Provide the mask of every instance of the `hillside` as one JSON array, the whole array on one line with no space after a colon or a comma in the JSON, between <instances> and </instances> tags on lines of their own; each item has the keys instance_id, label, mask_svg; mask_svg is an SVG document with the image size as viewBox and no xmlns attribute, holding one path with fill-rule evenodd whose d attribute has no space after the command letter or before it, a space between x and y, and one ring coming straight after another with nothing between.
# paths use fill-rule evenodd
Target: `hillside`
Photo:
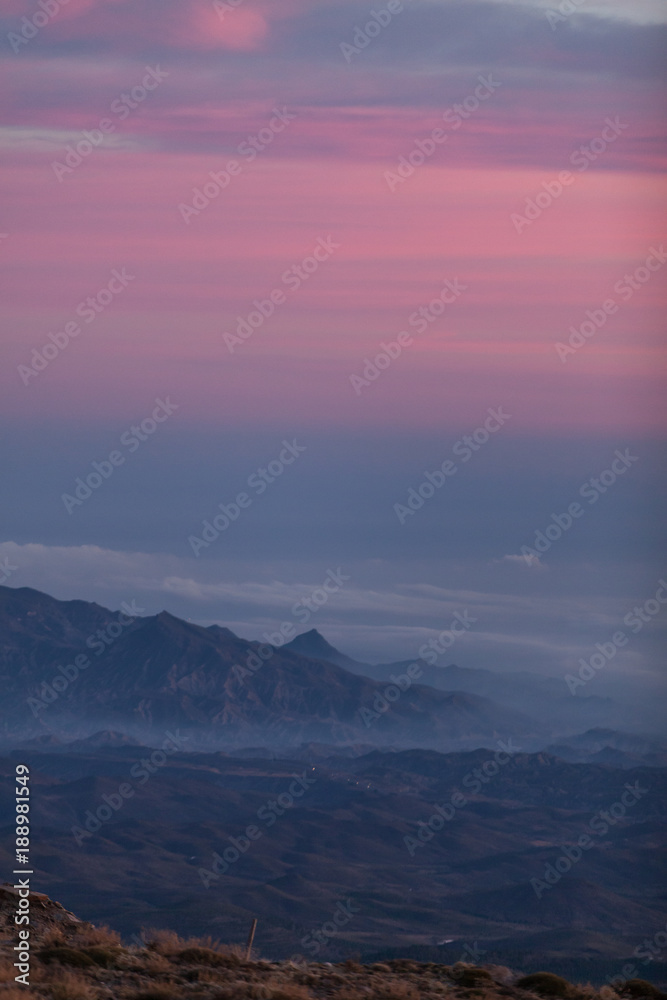
<instances>
[{"instance_id":1,"label":"hillside","mask_svg":"<svg viewBox=\"0 0 667 1000\"><path fill-rule=\"evenodd\" d=\"M644 980L618 978L614 991L608 986L599 992L589 985L577 986L551 973L527 975L492 964L478 965L466 960L475 952L469 947L463 951L460 960L450 965L398 959L362 964L352 958L338 964L309 961L300 956L280 962L257 957L257 949L247 958L245 948L224 946L209 937L184 939L169 931L146 934L144 939L125 947L116 932L84 922L42 893L32 892L29 897L31 916L29 985L15 986L13 914L18 899L15 890L7 884L0 886L0 996L12 1000L224 1000L430 1000L479 998L483 1000L542 1000L547 997L568 1000L662 1000L665 996Z\"/></svg>"},{"instance_id":2,"label":"hillside","mask_svg":"<svg viewBox=\"0 0 667 1000\"><path fill-rule=\"evenodd\" d=\"M225 628L203 628L163 612L149 618L113 612L79 601L61 602L33 590L0 587L0 674L6 710L0 740L7 745L46 733L80 739L102 729L123 730L141 742L160 737L170 728L181 727L191 739L190 747L226 748L252 745L293 746L308 741L450 748L459 745L480 745L505 735L535 737L539 727L527 715L478 694L432 690L406 674L385 698L387 685L332 663L241 639Z\"/></svg>"},{"instance_id":3,"label":"hillside","mask_svg":"<svg viewBox=\"0 0 667 1000\"><path fill-rule=\"evenodd\" d=\"M421 682L438 690L457 691L486 697L503 706L513 708L539 721L543 732L558 728L568 733L603 725L627 726L634 718L628 706L619 704L608 697L601 697L591 692L572 697L561 678L543 676L525 671L505 671L501 673L486 669L461 667L449 662L443 657L434 663L432 651L428 662L419 659L422 670ZM402 661L373 664L354 660L334 647L314 628L299 635L284 647L301 655L328 661L355 673L381 681L389 681L391 677L406 670L410 661Z\"/></svg>"},{"instance_id":4,"label":"hillside","mask_svg":"<svg viewBox=\"0 0 667 1000\"><path fill-rule=\"evenodd\" d=\"M333 962L356 952L366 959L389 949L398 958L414 947L431 961L455 962L464 944L476 942L497 962L533 970L546 966L558 971L575 962L604 979L646 936L664 928L664 808L667 772L656 769L616 770L607 766L569 763L545 754L504 753L485 750L445 754L425 749L326 757L297 750L294 759L179 751L171 747L151 764L152 749L129 745L116 733L71 745L37 745L0 760L0 812L10 815L13 770L18 759L31 767L35 884L85 919L108 922L129 939L144 927L170 928L185 936L210 933L226 942L242 942L250 917L259 917L258 948L280 959L294 954L305 934L329 920L340 903L350 899L359 912L323 949L322 958ZM598 827L591 849L554 885L538 897L531 883L588 829L593 818L619 801L628 783L649 789L614 826ZM439 805L451 816L432 837L419 838ZM0 843L0 865L11 872L10 829ZM119 804L119 786L128 785L132 794ZM120 807L105 817L109 799ZM252 844L245 833L254 824Z\"/></svg>"}]
</instances>

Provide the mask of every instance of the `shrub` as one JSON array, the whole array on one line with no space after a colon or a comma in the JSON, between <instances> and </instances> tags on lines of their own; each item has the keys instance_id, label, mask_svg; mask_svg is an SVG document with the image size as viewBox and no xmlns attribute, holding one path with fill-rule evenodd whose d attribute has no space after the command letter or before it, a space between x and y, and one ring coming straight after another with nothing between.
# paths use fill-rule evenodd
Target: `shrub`
<instances>
[{"instance_id":1,"label":"shrub","mask_svg":"<svg viewBox=\"0 0 667 1000\"><path fill-rule=\"evenodd\" d=\"M46 948L48 947L66 944L66 938L61 927L58 926L54 927L48 927L44 932L41 939L42 947Z\"/></svg>"},{"instance_id":2,"label":"shrub","mask_svg":"<svg viewBox=\"0 0 667 1000\"><path fill-rule=\"evenodd\" d=\"M58 962L62 964L80 968L92 967L96 963L89 955L82 951L65 946L53 946L43 949L38 952L38 957L42 959L45 963Z\"/></svg>"},{"instance_id":3,"label":"shrub","mask_svg":"<svg viewBox=\"0 0 667 1000\"><path fill-rule=\"evenodd\" d=\"M94 926L90 925L78 930L77 935L77 944L81 947L87 947L100 946L112 949L120 949L122 945L120 934L116 931L111 929L107 925Z\"/></svg>"},{"instance_id":4,"label":"shrub","mask_svg":"<svg viewBox=\"0 0 667 1000\"><path fill-rule=\"evenodd\" d=\"M146 947L150 950L166 956L175 954L183 949L186 943L179 935L172 931L159 929L149 932Z\"/></svg>"},{"instance_id":5,"label":"shrub","mask_svg":"<svg viewBox=\"0 0 667 1000\"><path fill-rule=\"evenodd\" d=\"M145 991L135 994L131 1000L181 1000L182 995L181 991L172 985L167 984L152 987Z\"/></svg>"},{"instance_id":6,"label":"shrub","mask_svg":"<svg viewBox=\"0 0 667 1000\"><path fill-rule=\"evenodd\" d=\"M364 968L357 959L353 958L347 958L343 963L343 968L348 972L352 972L356 973L363 972Z\"/></svg>"},{"instance_id":7,"label":"shrub","mask_svg":"<svg viewBox=\"0 0 667 1000\"><path fill-rule=\"evenodd\" d=\"M134 972L141 972L152 979L168 979L173 974L174 970L173 964L166 957L149 951L139 955L133 955L124 963L126 967Z\"/></svg>"},{"instance_id":8,"label":"shrub","mask_svg":"<svg viewBox=\"0 0 667 1000\"><path fill-rule=\"evenodd\" d=\"M493 986L494 982L492 977L488 971L474 966L466 965L462 963L457 963L452 969L450 973L451 978L459 985L464 987Z\"/></svg>"},{"instance_id":9,"label":"shrub","mask_svg":"<svg viewBox=\"0 0 667 1000\"><path fill-rule=\"evenodd\" d=\"M549 997L568 998L573 995L573 988L569 982L563 978L552 973L544 972L537 972L523 977L517 981L516 985L518 988L531 991L543 997Z\"/></svg>"},{"instance_id":10,"label":"shrub","mask_svg":"<svg viewBox=\"0 0 667 1000\"><path fill-rule=\"evenodd\" d=\"M180 961L188 963L230 968L236 967L240 964L240 960L236 955L226 954L208 948L195 946L181 950L175 957Z\"/></svg>"},{"instance_id":11,"label":"shrub","mask_svg":"<svg viewBox=\"0 0 667 1000\"><path fill-rule=\"evenodd\" d=\"M634 998L650 998L650 1000L660 1000L664 995L651 983L642 979L636 978L627 981L618 987L617 991L623 996Z\"/></svg>"},{"instance_id":12,"label":"shrub","mask_svg":"<svg viewBox=\"0 0 667 1000\"><path fill-rule=\"evenodd\" d=\"M416 961L408 959L391 959L387 964L394 972L403 974L408 973L418 973L420 970L420 966Z\"/></svg>"},{"instance_id":13,"label":"shrub","mask_svg":"<svg viewBox=\"0 0 667 1000\"><path fill-rule=\"evenodd\" d=\"M106 968L114 968L120 953L120 949L113 950L96 945L82 949L85 954L89 956L96 965Z\"/></svg>"},{"instance_id":14,"label":"shrub","mask_svg":"<svg viewBox=\"0 0 667 1000\"><path fill-rule=\"evenodd\" d=\"M73 973L68 970L63 970L53 978L49 985L50 995L53 1000L92 1000L94 994L86 981L78 975Z\"/></svg>"},{"instance_id":15,"label":"shrub","mask_svg":"<svg viewBox=\"0 0 667 1000\"><path fill-rule=\"evenodd\" d=\"M487 965L486 968L494 982L508 986L512 984L517 977L514 974L510 969L505 966L491 965Z\"/></svg>"},{"instance_id":16,"label":"shrub","mask_svg":"<svg viewBox=\"0 0 667 1000\"><path fill-rule=\"evenodd\" d=\"M394 980L378 986L374 986L374 990L371 995L373 1000L420 1000L420 995L415 987L408 983Z\"/></svg>"},{"instance_id":17,"label":"shrub","mask_svg":"<svg viewBox=\"0 0 667 1000\"><path fill-rule=\"evenodd\" d=\"M296 984L288 984L275 988L270 989L269 996L271 1000L312 1000L312 994L303 986Z\"/></svg>"}]
</instances>

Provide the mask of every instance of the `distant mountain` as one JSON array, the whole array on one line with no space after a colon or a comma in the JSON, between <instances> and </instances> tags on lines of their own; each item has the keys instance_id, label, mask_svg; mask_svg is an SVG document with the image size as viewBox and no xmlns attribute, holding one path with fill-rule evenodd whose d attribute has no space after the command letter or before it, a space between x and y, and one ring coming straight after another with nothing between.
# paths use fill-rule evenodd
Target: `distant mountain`
<instances>
[{"instance_id":1,"label":"distant mountain","mask_svg":"<svg viewBox=\"0 0 667 1000\"><path fill-rule=\"evenodd\" d=\"M264 955L287 957L303 950L300 939L332 918L340 901L353 900L355 917L321 950L320 960L456 939L449 950L432 958L457 962L466 944L481 948L487 961L526 969L526 955L542 964L545 954L569 961L597 958L600 980L616 973L638 944L664 925L663 869L665 844L664 808L667 770L638 769L631 774L608 766L571 764L546 754L516 753L494 772L492 749L447 754L421 749L349 757L273 760L219 753L173 753L149 775L146 747L79 746L68 749L33 748L0 760L0 810L10 811L16 759L31 765L32 819L40 837L31 883L86 919L114 924L128 936L145 927L168 926L184 934L210 934L225 941L243 941L252 915L259 918L258 946ZM604 828L590 821L619 802L628 782L648 790L620 819ZM557 863L562 876L538 898L531 882ZM557 861L575 848L583 832L595 843L570 867ZM283 808L276 803L294 784L295 774L304 780L304 793ZM115 798L122 783L128 783L133 793L110 817L106 802ZM460 804L448 821L439 822L437 807L456 801ZM255 824L261 836L243 847L248 824ZM229 870L216 875L214 854L229 861Z\"/></svg>"},{"instance_id":2,"label":"distant mountain","mask_svg":"<svg viewBox=\"0 0 667 1000\"><path fill-rule=\"evenodd\" d=\"M86 639L98 629L105 628L119 616L96 604L79 600L61 601L31 588L11 588L0 585L0 667L10 667L15 663L21 663L28 656L37 663L48 658L60 649L65 653L74 648L85 648Z\"/></svg>"},{"instance_id":3,"label":"distant mountain","mask_svg":"<svg viewBox=\"0 0 667 1000\"><path fill-rule=\"evenodd\" d=\"M440 690L459 691L482 696L526 714L547 725L547 733L555 729L573 734L586 727L626 724L629 714L627 708L616 704L611 698L580 694L574 699L563 680L522 671L500 673L484 669L463 668L453 664L431 665L417 658L422 671L420 682ZM284 647L300 654L334 663L349 671L387 682L393 675L404 672L412 661L371 664L354 660L333 647L315 628L298 636Z\"/></svg>"},{"instance_id":4,"label":"distant mountain","mask_svg":"<svg viewBox=\"0 0 667 1000\"><path fill-rule=\"evenodd\" d=\"M631 733L625 733L603 728L594 728L584 733L568 737L566 742L554 744L547 747L547 751L566 761L588 763L605 763L616 767L629 768L640 766L667 767L667 742Z\"/></svg>"},{"instance_id":5,"label":"distant mountain","mask_svg":"<svg viewBox=\"0 0 667 1000\"><path fill-rule=\"evenodd\" d=\"M85 738L100 730L121 731L145 743L176 726L188 731L193 746L297 745L307 741L449 748L458 745L489 745L502 736L534 735L537 727L522 713L472 693L436 691L405 679L404 690L382 683L324 660L240 639L227 629L201 627L163 612L155 616L133 619L84 602L61 602L32 590L0 587L0 671L6 705L4 739L28 738L44 731Z\"/></svg>"},{"instance_id":6,"label":"distant mountain","mask_svg":"<svg viewBox=\"0 0 667 1000\"><path fill-rule=\"evenodd\" d=\"M300 634L282 648L306 657L328 661L353 672L363 674L370 677L375 676L375 669L373 665L354 660L339 651L326 640L317 629L313 628L307 632ZM390 675L382 673L377 679L384 679Z\"/></svg>"}]
</instances>

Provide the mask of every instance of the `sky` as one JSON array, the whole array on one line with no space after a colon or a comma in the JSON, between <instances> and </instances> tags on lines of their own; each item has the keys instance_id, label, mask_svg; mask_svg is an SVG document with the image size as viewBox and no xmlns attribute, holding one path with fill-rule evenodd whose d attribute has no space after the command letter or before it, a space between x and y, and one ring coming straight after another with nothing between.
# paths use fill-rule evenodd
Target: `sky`
<instances>
[{"instance_id":1,"label":"sky","mask_svg":"<svg viewBox=\"0 0 667 1000\"><path fill-rule=\"evenodd\" d=\"M253 640L287 622L315 628L350 655L372 661L409 658L465 611L477 620L448 657L463 666L565 675L655 595L667 571L663 557L661 338L667 268L664 207L665 5L651 2L509 2L505 0L272 0L43 0L6 0L2 13L1 236L3 306L1 375L3 526L0 538L0 582L112 606L135 599L147 614L165 609L203 624L218 622ZM653 684L666 617L661 605L611 662L599 688L616 675ZM347 579L321 606L312 601L330 570Z\"/></svg>"}]
</instances>

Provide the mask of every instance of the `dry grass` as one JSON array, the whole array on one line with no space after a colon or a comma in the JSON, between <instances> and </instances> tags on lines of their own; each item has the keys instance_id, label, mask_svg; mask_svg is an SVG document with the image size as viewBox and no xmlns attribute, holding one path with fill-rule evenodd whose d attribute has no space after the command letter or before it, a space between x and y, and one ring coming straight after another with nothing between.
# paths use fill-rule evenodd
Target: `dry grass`
<instances>
[{"instance_id":1,"label":"dry grass","mask_svg":"<svg viewBox=\"0 0 667 1000\"><path fill-rule=\"evenodd\" d=\"M374 989L371 995L372 1000L420 1000L420 995L416 987L409 983L397 979L380 986Z\"/></svg>"},{"instance_id":2,"label":"dry grass","mask_svg":"<svg viewBox=\"0 0 667 1000\"><path fill-rule=\"evenodd\" d=\"M157 929L145 932L146 947L151 951L164 956L171 956L183 949L185 941L176 933L169 930Z\"/></svg>"},{"instance_id":3,"label":"dry grass","mask_svg":"<svg viewBox=\"0 0 667 1000\"><path fill-rule=\"evenodd\" d=\"M228 946L210 936L183 938L174 932L166 930L145 931L146 946L149 951L168 958L179 958L181 961L206 964L218 964L239 965L242 959L243 951L239 946Z\"/></svg>"},{"instance_id":4,"label":"dry grass","mask_svg":"<svg viewBox=\"0 0 667 1000\"><path fill-rule=\"evenodd\" d=\"M97 946L112 950L122 947L122 942L120 934L116 931L111 929L105 925L99 926L89 926L82 929L76 934L76 940L80 947L92 947Z\"/></svg>"},{"instance_id":5,"label":"dry grass","mask_svg":"<svg viewBox=\"0 0 667 1000\"><path fill-rule=\"evenodd\" d=\"M481 968L459 962L453 967L409 960L394 960L365 966L351 959L339 965L260 961L244 962L242 948L226 946L212 937L185 938L164 929L148 933L146 948L123 947L117 934L107 928L86 926L54 927L44 935L31 957L31 989L15 984L10 941L0 946L0 1000L507 1000L629 1000L667 1000L659 992L650 993L648 985L638 981L617 987L575 986L547 972L521 978L506 968L492 965Z\"/></svg>"},{"instance_id":6,"label":"dry grass","mask_svg":"<svg viewBox=\"0 0 667 1000\"><path fill-rule=\"evenodd\" d=\"M173 970L173 964L162 954L149 952L145 955L141 956L138 963L134 966L140 968L148 975L154 979L169 973Z\"/></svg>"},{"instance_id":7,"label":"dry grass","mask_svg":"<svg viewBox=\"0 0 667 1000\"><path fill-rule=\"evenodd\" d=\"M8 957L4 958L0 958L0 984L13 982L16 972L12 962Z\"/></svg>"},{"instance_id":8,"label":"dry grass","mask_svg":"<svg viewBox=\"0 0 667 1000\"><path fill-rule=\"evenodd\" d=\"M48 987L51 1000L95 1000L96 995L87 979L68 970L57 970L54 974Z\"/></svg>"},{"instance_id":9,"label":"dry grass","mask_svg":"<svg viewBox=\"0 0 667 1000\"><path fill-rule=\"evenodd\" d=\"M182 992L180 988L172 984L160 984L140 991L131 995L127 1000L181 1000Z\"/></svg>"},{"instance_id":10,"label":"dry grass","mask_svg":"<svg viewBox=\"0 0 667 1000\"><path fill-rule=\"evenodd\" d=\"M55 947L64 945L67 943L67 939L62 929L56 925L47 929L42 935L40 941L42 947Z\"/></svg>"}]
</instances>

